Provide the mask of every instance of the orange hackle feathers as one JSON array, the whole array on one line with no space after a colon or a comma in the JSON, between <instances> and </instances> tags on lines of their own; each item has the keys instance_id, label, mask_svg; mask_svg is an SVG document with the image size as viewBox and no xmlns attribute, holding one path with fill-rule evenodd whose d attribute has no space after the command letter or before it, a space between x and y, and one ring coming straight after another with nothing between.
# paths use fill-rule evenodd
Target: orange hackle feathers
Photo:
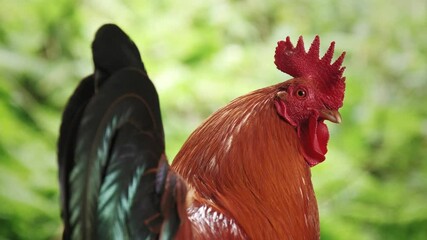
<instances>
[{"instance_id":1,"label":"orange hackle feathers","mask_svg":"<svg viewBox=\"0 0 427 240\"><path fill-rule=\"evenodd\" d=\"M293 127L286 123L277 115L273 102L276 90L280 85L276 85L261 89L236 99L226 106L215 113L193 132L176 157L171 167L180 174L197 192L195 202L207 205L232 218L250 239L317 239L319 232L317 206L311 182L309 168L299 150L299 140ZM240 239L232 236L216 239Z\"/></svg>"},{"instance_id":2,"label":"orange hackle feathers","mask_svg":"<svg viewBox=\"0 0 427 240\"><path fill-rule=\"evenodd\" d=\"M325 93L325 95L335 96L334 100L327 102L330 108L337 109L341 107L344 96L345 82L345 77L342 76L345 69L342 65L345 55L345 51L340 55L335 62L331 63L334 54L335 42L332 42L325 54L322 58L319 57L320 37L316 36L312 43L307 53L304 46L303 36L300 36L295 47L293 45L288 36L285 41L279 41L275 51L275 60L274 62L277 68L283 72L288 74L295 78L301 77L310 79L318 83L318 88Z\"/></svg>"}]
</instances>

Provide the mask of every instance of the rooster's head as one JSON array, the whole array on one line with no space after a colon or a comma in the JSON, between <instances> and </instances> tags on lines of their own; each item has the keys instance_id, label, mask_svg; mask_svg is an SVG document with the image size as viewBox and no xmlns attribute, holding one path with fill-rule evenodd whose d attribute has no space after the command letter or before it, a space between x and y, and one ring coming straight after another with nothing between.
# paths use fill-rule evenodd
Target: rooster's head
<instances>
[{"instance_id":1,"label":"rooster's head","mask_svg":"<svg viewBox=\"0 0 427 240\"><path fill-rule=\"evenodd\" d=\"M341 117L337 109L342 108L345 88L345 77L342 76L345 68L341 66L345 55L345 51L335 62L331 63L333 57L335 42L331 43L327 51L323 57L319 59L319 52L320 38L316 36L308 52L305 51L303 39L301 36L294 48L288 36L285 41L279 41L275 53L275 63L278 69L290 75L294 78L284 82L278 86L275 103L276 110L283 119L296 128L298 136L301 142L301 148L303 156L309 165L313 166L323 161L327 150L327 144L329 137L328 127L324 124L324 120L329 120L336 123L341 123Z\"/></svg>"}]
</instances>

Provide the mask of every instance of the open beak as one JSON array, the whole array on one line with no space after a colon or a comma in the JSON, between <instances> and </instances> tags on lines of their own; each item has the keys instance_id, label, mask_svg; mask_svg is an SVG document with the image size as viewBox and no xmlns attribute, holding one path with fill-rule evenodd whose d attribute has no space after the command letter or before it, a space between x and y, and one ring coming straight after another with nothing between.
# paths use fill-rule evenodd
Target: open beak
<instances>
[{"instance_id":1,"label":"open beak","mask_svg":"<svg viewBox=\"0 0 427 240\"><path fill-rule=\"evenodd\" d=\"M328 120L334 123L341 123L342 119L340 113L336 110L331 110L325 109L320 111L320 118L322 118L326 120Z\"/></svg>"}]
</instances>

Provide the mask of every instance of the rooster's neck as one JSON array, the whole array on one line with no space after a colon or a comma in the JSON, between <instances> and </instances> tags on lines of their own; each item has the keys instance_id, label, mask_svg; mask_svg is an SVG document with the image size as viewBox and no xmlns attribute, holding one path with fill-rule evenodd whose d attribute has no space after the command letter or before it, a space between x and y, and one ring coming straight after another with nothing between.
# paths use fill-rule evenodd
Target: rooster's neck
<instances>
[{"instance_id":1,"label":"rooster's neck","mask_svg":"<svg viewBox=\"0 0 427 240\"><path fill-rule=\"evenodd\" d=\"M317 207L310 176L310 170L299 150L299 143L295 129L277 115L273 105L274 93L274 87L269 87L238 98L225 107L219 110L210 117L192 134L174 160L173 168L187 180L201 198L206 199L227 214L232 216L251 239L281 239L285 236L295 239L300 239L303 235L308 239L318 238L318 218Z\"/></svg>"}]
</instances>

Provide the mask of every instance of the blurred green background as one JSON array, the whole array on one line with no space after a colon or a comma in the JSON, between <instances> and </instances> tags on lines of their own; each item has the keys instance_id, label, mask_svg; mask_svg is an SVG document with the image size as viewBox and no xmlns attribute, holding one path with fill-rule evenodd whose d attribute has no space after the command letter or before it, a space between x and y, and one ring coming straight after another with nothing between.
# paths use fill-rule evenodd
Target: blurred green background
<instances>
[{"instance_id":1,"label":"blurred green background","mask_svg":"<svg viewBox=\"0 0 427 240\"><path fill-rule=\"evenodd\" d=\"M275 43L289 35L294 42L300 34L304 36L307 44L319 33L324 52L330 41L337 41L337 51L347 51L346 64L347 87L344 107L341 111L344 122L340 125L330 125L331 137L327 161L311 169L320 210L322 239L427 239L427 1L423 0L361 0L267 1L263 0L233 1L218 0L190 1L159 0L155 1L127 0L84 1L66 0L0 0L0 239L59 239L61 232L56 157L56 144L62 109L79 80L92 72L90 45L96 29L103 23L114 22L128 33L139 47L148 71L156 86L160 96L167 140L168 155L171 160L188 135L211 113L231 100L252 90L280 82L289 78L274 68L273 59Z\"/></svg>"}]
</instances>

